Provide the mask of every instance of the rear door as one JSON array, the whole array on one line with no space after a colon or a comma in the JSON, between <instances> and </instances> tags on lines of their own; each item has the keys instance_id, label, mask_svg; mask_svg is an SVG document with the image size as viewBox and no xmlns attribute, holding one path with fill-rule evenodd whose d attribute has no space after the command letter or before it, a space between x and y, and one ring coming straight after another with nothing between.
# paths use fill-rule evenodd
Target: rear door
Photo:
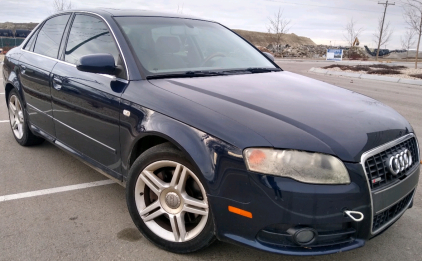
<instances>
[{"instance_id":1,"label":"rear door","mask_svg":"<svg viewBox=\"0 0 422 261\"><path fill-rule=\"evenodd\" d=\"M48 19L41 28L32 36L23 49L20 61L20 72L19 76L24 95L30 122L51 136L55 137L54 123L52 119L53 115L51 101L51 90L50 73L56 63L63 34L71 14L64 14Z\"/></svg>"},{"instance_id":2,"label":"rear door","mask_svg":"<svg viewBox=\"0 0 422 261\"><path fill-rule=\"evenodd\" d=\"M90 54L101 53L108 53L114 56L116 64L120 64L120 53L107 25L100 17L87 14L76 14L70 29L66 46L62 55L63 62L57 63L52 72L52 79L53 83L52 96L57 140L66 146L90 158L116 172L116 179L121 177L117 174L120 170L119 116L120 112L119 107L121 93L126 85L127 81L113 76L82 72L76 69L76 64L81 56ZM125 78L125 72L120 77Z\"/></svg>"}]
</instances>

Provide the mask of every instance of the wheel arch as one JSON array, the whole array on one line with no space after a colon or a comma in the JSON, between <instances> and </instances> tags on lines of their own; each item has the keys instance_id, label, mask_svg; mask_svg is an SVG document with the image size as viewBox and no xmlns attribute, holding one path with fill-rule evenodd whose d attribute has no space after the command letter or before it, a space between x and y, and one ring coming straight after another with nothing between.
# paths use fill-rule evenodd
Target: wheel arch
<instances>
[{"instance_id":1,"label":"wheel arch","mask_svg":"<svg viewBox=\"0 0 422 261\"><path fill-rule=\"evenodd\" d=\"M8 96L11 90L12 91L14 88L19 94L24 104L23 105L23 106L27 106L26 105L24 94L22 89L20 85L20 81L19 81L17 72L15 70L18 70L15 68L16 69L10 72L7 79L4 79L6 83L5 86L5 98L7 103Z\"/></svg>"},{"instance_id":2,"label":"wheel arch","mask_svg":"<svg viewBox=\"0 0 422 261\"><path fill-rule=\"evenodd\" d=\"M7 83L5 87L5 98L6 102L8 101L8 97L10 92L11 92L11 90L15 88L11 83ZM7 105L8 107L8 104Z\"/></svg>"},{"instance_id":3,"label":"wheel arch","mask_svg":"<svg viewBox=\"0 0 422 261\"><path fill-rule=\"evenodd\" d=\"M174 145L169 139L157 133L149 133L144 136L137 139L133 145L130 153L129 160L128 165L129 163L129 168L133 165L134 161L147 150L153 147L163 143L168 142L172 143Z\"/></svg>"},{"instance_id":4,"label":"wheel arch","mask_svg":"<svg viewBox=\"0 0 422 261\"><path fill-rule=\"evenodd\" d=\"M242 158L242 151L238 148L229 144L195 128L159 113L148 112L144 109L141 117L133 115L122 122L121 136L123 168L124 178L126 178L133 161L148 149L164 142L169 142L183 152L188 159L196 169L201 177L207 192L210 184L216 181L218 169L219 158L222 156L227 156L229 152L233 155L238 155L237 158ZM150 115L147 117L143 116Z\"/></svg>"},{"instance_id":5,"label":"wheel arch","mask_svg":"<svg viewBox=\"0 0 422 261\"><path fill-rule=\"evenodd\" d=\"M205 146L201 146L196 141L200 140L195 138L191 136L192 140L178 139L177 135L170 133L165 133L153 130L140 134L134 142L130 151L130 155L128 159L128 171L135 160L147 150L153 147L163 143L169 143L175 147L183 153L194 166L196 169L195 171L201 172L202 176L208 176L212 161L211 160L207 162L207 159L210 159L208 150L210 150Z\"/></svg>"}]
</instances>

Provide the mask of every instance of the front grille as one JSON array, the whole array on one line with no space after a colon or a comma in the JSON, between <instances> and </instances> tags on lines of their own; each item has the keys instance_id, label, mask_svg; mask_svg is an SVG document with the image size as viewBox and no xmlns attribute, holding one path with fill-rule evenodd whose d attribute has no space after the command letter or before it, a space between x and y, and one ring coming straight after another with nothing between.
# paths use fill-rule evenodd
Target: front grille
<instances>
[{"instance_id":1,"label":"front grille","mask_svg":"<svg viewBox=\"0 0 422 261\"><path fill-rule=\"evenodd\" d=\"M410 202L412 198L414 190L411 193L394 205L390 207L386 210L374 216L373 220L373 224L372 231L376 232L375 231L392 220L396 217L407 207Z\"/></svg>"},{"instance_id":2,"label":"front grille","mask_svg":"<svg viewBox=\"0 0 422 261\"><path fill-rule=\"evenodd\" d=\"M370 157L365 161L365 167L366 173L368 177L371 189L376 189L380 188L385 187L393 183L397 180L405 176L409 170L413 168L415 165L419 164L417 144L415 143L417 142L415 138L411 138L403 142L384 151ZM389 170L388 165L388 161L391 156L399 153L405 150L406 148L411 152L412 156L412 165L397 175L393 175Z\"/></svg>"}]
</instances>

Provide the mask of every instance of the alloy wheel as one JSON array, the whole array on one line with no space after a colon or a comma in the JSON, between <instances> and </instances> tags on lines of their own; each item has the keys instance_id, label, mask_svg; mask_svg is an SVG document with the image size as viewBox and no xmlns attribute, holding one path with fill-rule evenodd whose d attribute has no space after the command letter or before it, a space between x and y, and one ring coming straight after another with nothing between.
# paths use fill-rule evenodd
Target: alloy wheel
<instances>
[{"instance_id":1,"label":"alloy wheel","mask_svg":"<svg viewBox=\"0 0 422 261\"><path fill-rule=\"evenodd\" d=\"M197 176L187 167L179 163L172 161L165 160L155 162L149 165L142 171L137 180L135 188L135 201L138 212L146 226L156 235L168 241L175 242L186 242L198 236L203 230L207 222L209 212L209 208L205 190Z\"/></svg>"},{"instance_id":2,"label":"alloy wheel","mask_svg":"<svg viewBox=\"0 0 422 261\"><path fill-rule=\"evenodd\" d=\"M9 101L9 117L12 130L14 134L17 139L21 139L23 137L24 133L24 115L22 107L20 102L17 96L15 95L11 95Z\"/></svg>"}]
</instances>

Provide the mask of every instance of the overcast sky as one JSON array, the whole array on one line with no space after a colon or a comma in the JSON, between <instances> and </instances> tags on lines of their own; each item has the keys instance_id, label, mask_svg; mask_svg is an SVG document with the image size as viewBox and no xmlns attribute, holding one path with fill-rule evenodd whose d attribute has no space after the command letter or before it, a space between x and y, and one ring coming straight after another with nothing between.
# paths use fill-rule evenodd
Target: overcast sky
<instances>
[{"instance_id":1,"label":"overcast sky","mask_svg":"<svg viewBox=\"0 0 422 261\"><path fill-rule=\"evenodd\" d=\"M373 35L377 29L377 20L382 16L384 9L383 5L379 5L377 0L321 0L317 1L307 0L178 0L96 0L72 0L72 7L77 8L90 8L101 7L141 9L170 12L175 12L183 8L183 13L217 21L233 29L240 29L267 32L268 17L274 14L279 8L284 9L285 18L291 19L291 28L289 32L308 37L318 44L345 44L344 37L344 28L349 20L353 17L359 27L365 28L360 38L361 46L366 45L374 47ZM1 0L0 22L39 22L52 13L52 0ZM402 15L403 11L399 0L396 5L388 7L386 21L390 21L394 31L391 41L386 48L401 48L400 39L407 27Z\"/></svg>"}]
</instances>

